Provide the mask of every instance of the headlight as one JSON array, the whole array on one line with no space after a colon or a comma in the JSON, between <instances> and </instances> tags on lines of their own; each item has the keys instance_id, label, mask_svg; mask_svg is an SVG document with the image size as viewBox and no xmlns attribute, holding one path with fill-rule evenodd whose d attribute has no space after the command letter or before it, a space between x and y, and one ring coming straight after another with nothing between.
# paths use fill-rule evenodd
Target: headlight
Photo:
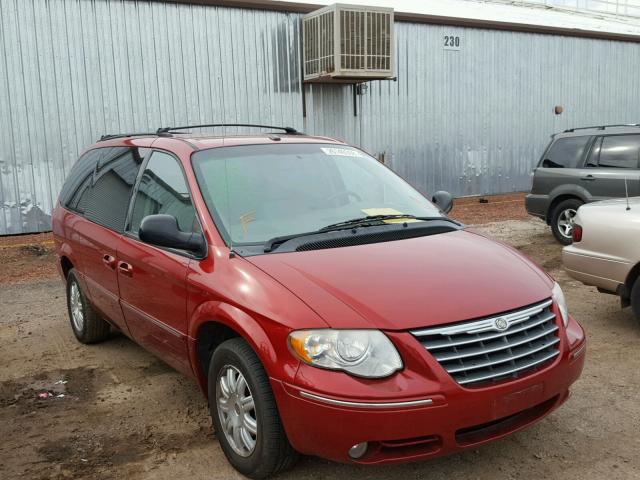
<instances>
[{"instance_id":1,"label":"headlight","mask_svg":"<svg viewBox=\"0 0 640 480\"><path fill-rule=\"evenodd\" d=\"M564 326L566 327L568 323L569 319L569 315L568 310L563 292L561 288L557 282L553 286L552 292L552 296L553 300L558 306L562 319Z\"/></svg>"},{"instance_id":2,"label":"headlight","mask_svg":"<svg viewBox=\"0 0 640 480\"><path fill-rule=\"evenodd\" d=\"M314 366L336 370L341 370L356 376L371 378L379 378L388 376L403 367L400 356L391 341L381 332L377 330L343 330L324 329L320 330L302 330L292 332L289 336L289 341L292 351L303 361Z\"/></svg>"}]
</instances>

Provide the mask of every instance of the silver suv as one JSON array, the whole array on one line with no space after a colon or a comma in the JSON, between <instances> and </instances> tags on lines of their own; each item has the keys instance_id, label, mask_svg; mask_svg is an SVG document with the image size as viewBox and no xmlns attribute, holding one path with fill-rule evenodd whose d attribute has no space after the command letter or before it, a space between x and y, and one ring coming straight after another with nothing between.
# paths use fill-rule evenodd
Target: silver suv
<instances>
[{"instance_id":1,"label":"silver suv","mask_svg":"<svg viewBox=\"0 0 640 480\"><path fill-rule=\"evenodd\" d=\"M555 238L565 246L572 242L573 220L577 210L582 204L611 198L629 196L640 196L640 124L626 124L624 125L610 125L570 129L558 134L554 134L539 163L532 173L533 179L531 193L526 196L525 203L528 214L544 219L551 227Z\"/></svg>"}]
</instances>

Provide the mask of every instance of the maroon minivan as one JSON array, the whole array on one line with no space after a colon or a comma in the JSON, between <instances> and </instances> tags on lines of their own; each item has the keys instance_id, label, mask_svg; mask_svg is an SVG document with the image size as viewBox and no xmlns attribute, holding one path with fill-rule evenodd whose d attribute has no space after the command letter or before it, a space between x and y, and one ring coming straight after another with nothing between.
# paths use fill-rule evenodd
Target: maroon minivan
<instances>
[{"instance_id":1,"label":"maroon minivan","mask_svg":"<svg viewBox=\"0 0 640 480\"><path fill-rule=\"evenodd\" d=\"M185 133L183 128L163 128L156 133L108 136L86 150L70 172L52 219L60 271L66 285L71 328L81 343L103 341L116 329L198 383L207 398L220 445L231 464L245 475L261 479L291 466L299 453L359 464L379 464L424 459L478 446L521 429L543 418L567 399L570 385L580 376L585 356L585 333L569 314L560 285L518 251L471 231L446 216L452 205L451 195L439 191L430 202L381 163L359 149L333 139L303 135L290 128L265 127L276 134L221 136Z\"/></svg>"}]
</instances>

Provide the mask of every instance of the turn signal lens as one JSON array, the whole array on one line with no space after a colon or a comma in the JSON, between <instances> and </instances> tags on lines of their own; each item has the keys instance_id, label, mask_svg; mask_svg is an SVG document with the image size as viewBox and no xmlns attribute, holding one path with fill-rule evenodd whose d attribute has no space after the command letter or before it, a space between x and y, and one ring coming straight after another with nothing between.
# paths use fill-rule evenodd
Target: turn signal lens
<instances>
[{"instance_id":1,"label":"turn signal lens","mask_svg":"<svg viewBox=\"0 0 640 480\"><path fill-rule=\"evenodd\" d=\"M583 230L581 226L576 224L573 225L572 236L573 242L580 242L582 239Z\"/></svg>"},{"instance_id":2,"label":"turn signal lens","mask_svg":"<svg viewBox=\"0 0 640 480\"><path fill-rule=\"evenodd\" d=\"M289 339L290 344L294 352L303 360L308 363L312 363L312 360L304 345L305 339L301 337L290 336Z\"/></svg>"}]
</instances>

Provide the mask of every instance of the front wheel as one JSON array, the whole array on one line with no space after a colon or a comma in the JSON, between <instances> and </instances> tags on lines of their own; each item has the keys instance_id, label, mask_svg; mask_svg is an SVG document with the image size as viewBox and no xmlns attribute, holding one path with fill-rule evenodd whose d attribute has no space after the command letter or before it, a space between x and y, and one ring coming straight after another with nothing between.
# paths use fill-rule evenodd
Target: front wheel
<instances>
[{"instance_id":1,"label":"front wheel","mask_svg":"<svg viewBox=\"0 0 640 480\"><path fill-rule=\"evenodd\" d=\"M570 245L572 242L574 219L578 209L583 203L581 200L573 198L560 202L554 209L551 216L551 226L554 237L563 245Z\"/></svg>"},{"instance_id":2,"label":"front wheel","mask_svg":"<svg viewBox=\"0 0 640 480\"><path fill-rule=\"evenodd\" d=\"M260 361L250 346L242 338L234 338L223 343L215 350L211 360L208 375L208 389L210 413L222 449L229 462L241 473L251 478L262 479L291 467L297 459L297 454L290 445L283 428L268 377Z\"/></svg>"}]
</instances>

